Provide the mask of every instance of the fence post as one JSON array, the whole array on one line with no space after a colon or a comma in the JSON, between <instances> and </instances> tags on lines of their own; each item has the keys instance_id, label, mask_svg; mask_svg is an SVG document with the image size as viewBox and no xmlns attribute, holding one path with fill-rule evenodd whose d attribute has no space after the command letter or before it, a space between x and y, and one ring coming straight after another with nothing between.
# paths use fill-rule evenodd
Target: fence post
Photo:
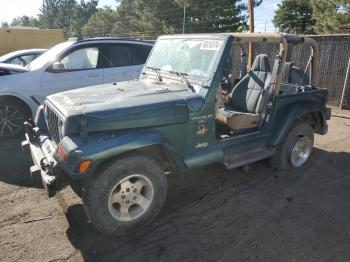
<instances>
[{"instance_id":1,"label":"fence post","mask_svg":"<svg viewBox=\"0 0 350 262\"><path fill-rule=\"evenodd\" d=\"M346 74L344 84L342 95L339 107L341 110L343 107L343 105L346 92L347 93L349 85L348 86L350 71L350 56L349 58Z\"/></svg>"}]
</instances>

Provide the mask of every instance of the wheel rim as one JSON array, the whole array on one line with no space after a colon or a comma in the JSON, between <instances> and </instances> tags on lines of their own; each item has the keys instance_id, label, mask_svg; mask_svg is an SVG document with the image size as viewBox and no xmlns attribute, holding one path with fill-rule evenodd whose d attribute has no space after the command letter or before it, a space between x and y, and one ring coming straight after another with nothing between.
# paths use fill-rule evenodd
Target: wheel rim
<instances>
[{"instance_id":1,"label":"wheel rim","mask_svg":"<svg viewBox=\"0 0 350 262\"><path fill-rule=\"evenodd\" d=\"M111 191L109 195L108 202L108 209L113 218L119 221L128 222L136 219L143 215L149 208L153 200L154 194L154 190L153 185L149 179L146 176L138 174L134 174L124 178L115 185Z\"/></svg>"},{"instance_id":2,"label":"wheel rim","mask_svg":"<svg viewBox=\"0 0 350 262\"><path fill-rule=\"evenodd\" d=\"M24 121L24 118L22 114L15 106L9 105L3 105L1 106L0 107L0 137L6 137L15 135L19 133L22 128L22 125Z\"/></svg>"},{"instance_id":3,"label":"wheel rim","mask_svg":"<svg viewBox=\"0 0 350 262\"><path fill-rule=\"evenodd\" d=\"M310 155L312 148L312 142L310 138L305 136L301 137L299 137L292 148L291 153L291 157L290 161L293 167L299 167L303 165L308 159Z\"/></svg>"}]
</instances>

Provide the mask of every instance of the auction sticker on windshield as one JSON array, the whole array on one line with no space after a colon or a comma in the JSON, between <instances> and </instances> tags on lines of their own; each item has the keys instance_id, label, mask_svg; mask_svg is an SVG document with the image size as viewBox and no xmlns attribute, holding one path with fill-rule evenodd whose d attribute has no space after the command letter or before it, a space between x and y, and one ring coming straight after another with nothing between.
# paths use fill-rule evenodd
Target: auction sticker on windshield
<instances>
[{"instance_id":1,"label":"auction sticker on windshield","mask_svg":"<svg viewBox=\"0 0 350 262\"><path fill-rule=\"evenodd\" d=\"M201 45L200 49L205 50L219 50L221 46L223 41L217 40L204 40Z\"/></svg>"}]
</instances>

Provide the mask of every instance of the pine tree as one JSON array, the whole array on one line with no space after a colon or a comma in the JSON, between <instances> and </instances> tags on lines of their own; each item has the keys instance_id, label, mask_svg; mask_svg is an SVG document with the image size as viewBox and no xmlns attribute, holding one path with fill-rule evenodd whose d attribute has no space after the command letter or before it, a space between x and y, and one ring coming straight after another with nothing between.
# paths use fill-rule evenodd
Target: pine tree
<instances>
[{"instance_id":1,"label":"pine tree","mask_svg":"<svg viewBox=\"0 0 350 262\"><path fill-rule=\"evenodd\" d=\"M40 8L41 13L39 16L39 24L41 28L58 28L63 29L66 37L72 37L70 36L80 37L82 28L87 22L92 15L96 13L97 9L98 1L94 0L87 1L81 0L79 4L76 0L45 0L41 9Z\"/></svg>"},{"instance_id":2,"label":"pine tree","mask_svg":"<svg viewBox=\"0 0 350 262\"><path fill-rule=\"evenodd\" d=\"M315 33L314 29L315 23L313 16L313 12L310 0L283 0L281 4L278 4L278 8L275 13L273 20L274 25L279 28L279 31L298 34L311 34Z\"/></svg>"},{"instance_id":3,"label":"pine tree","mask_svg":"<svg viewBox=\"0 0 350 262\"><path fill-rule=\"evenodd\" d=\"M21 16L20 16L13 19L11 23L11 26L17 26L34 27L39 27L39 22L37 18L33 17L29 17L25 15Z\"/></svg>"},{"instance_id":4,"label":"pine tree","mask_svg":"<svg viewBox=\"0 0 350 262\"><path fill-rule=\"evenodd\" d=\"M115 25L117 22L117 16L116 11L115 11L108 7L102 9L100 9L93 15L83 27L82 32L83 37L96 37L111 36Z\"/></svg>"},{"instance_id":5,"label":"pine tree","mask_svg":"<svg viewBox=\"0 0 350 262\"><path fill-rule=\"evenodd\" d=\"M348 9L346 10L350 5L350 0L312 0L313 15L316 22L315 24L315 28L318 33L350 33L350 13ZM344 10L340 12L339 9L340 7L344 7Z\"/></svg>"},{"instance_id":6,"label":"pine tree","mask_svg":"<svg viewBox=\"0 0 350 262\"><path fill-rule=\"evenodd\" d=\"M73 8L72 17L70 22L69 31L71 36L82 37L82 31L83 27L87 24L90 18L98 11L97 7L98 3L98 1L90 1L86 2L83 0L81 0L79 5L76 5L74 9Z\"/></svg>"},{"instance_id":7,"label":"pine tree","mask_svg":"<svg viewBox=\"0 0 350 262\"><path fill-rule=\"evenodd\" d=\"M186 17L185 21L186 27L186 33L211 32L233 32L247 30L247 15L243 12L247 10L247 5L241 0L148 0L119 0L120 5L117 9L118 17L118 21L115 27L114 34L123 35L142 36L157 36L161 34L172 33L182 33L183 17L183 6L186 5ZM258 0L254 2L257 7L262 1L262 0Z\"/></svg>"},{"instance_id":8,"label":"pine tree","mask_svg":"<svg viewBox=\"0 0 350 262\"><path fill-rule=\"evenodd\" d=\"M167 33L173 33L172 28L167 26L164 20L162 20L158 14L157 10L159 10L159 2L150 0L122 0L119 7L117 9L117 14L118 20L113 29L113 34L121 36L130 36L144 38L153 38L157 35Z\"/></svg>"},{"instance_id":9,"label":"pine tree","mask_svg":"<svg viewBox=\"0 0 350 262\"><path fill-rule=\"evenodd\" d=\"M43 4L40 10L41 14L39 14L39 19L40 27L45 28L58 28L57 19L58 12L59 8L59 4L61 0L43 0Z\"/></svg>"},{"instance_id":10,"label":"pine tree","mask_svg":"<svg viewBox=\"0 0 350 262\"><path fill-rule=\"evenodd\" d=\"M241 0L231 1L233 0L218 0L208 1L194 0L188 11L188 19L190 20L188 24L189 32L236 32L243 31L247 29L247 15L243 14L243 13L247 8L245 4L243 4Z\"/></svg>"}]
</instances>

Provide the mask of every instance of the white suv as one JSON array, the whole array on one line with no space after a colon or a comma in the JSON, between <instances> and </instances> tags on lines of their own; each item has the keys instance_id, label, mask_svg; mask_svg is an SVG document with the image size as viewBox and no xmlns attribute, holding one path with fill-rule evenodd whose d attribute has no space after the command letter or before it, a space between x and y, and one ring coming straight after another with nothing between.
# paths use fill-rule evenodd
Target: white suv
<instances>
[{"instance_id":1,"label":"white suv","mask_svg":"<svg viewBox=\"0 0 350 262\"><path fill-rule=\"evenodd\" d=\"M126 39L98 38L76 41L69 41L58 44L30 63L26 68L18 65L0 64L0 138L9 137L13 137L21 133L23 129L23 122L28 118L32 118L37 108L43 101L45 97L51 94L77 88L107 83L131 80L138 78L145 62L152 47L153 43L143 41Z\"/></svg>"}]
</instances>

